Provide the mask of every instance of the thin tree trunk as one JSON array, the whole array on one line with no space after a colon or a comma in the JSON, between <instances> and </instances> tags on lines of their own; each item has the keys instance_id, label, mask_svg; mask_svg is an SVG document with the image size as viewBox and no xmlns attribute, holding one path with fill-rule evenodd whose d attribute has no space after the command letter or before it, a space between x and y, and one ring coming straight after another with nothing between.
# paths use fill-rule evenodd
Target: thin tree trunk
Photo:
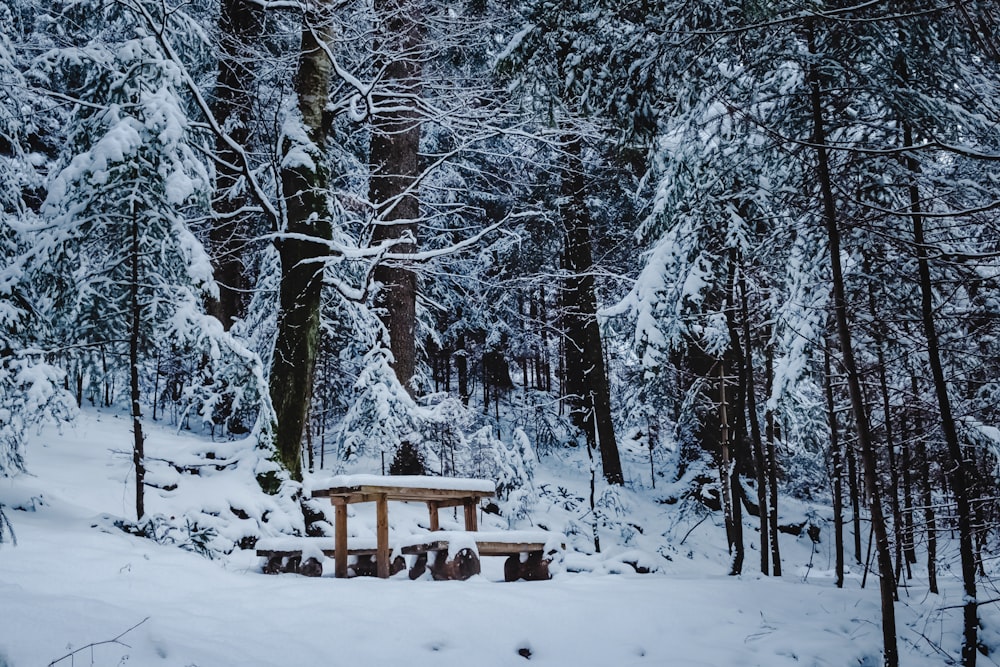
<instances>
[{"instance_id":1,"label":"thin tree trunk","mask_svg":"<svg viewBox=\"0 0 1000 667\"><path fill-rule=\"evenodd\" d=\"M933 303L933 283L931 277L918 188L915 181L920 167L913 155L907 155L906 164L912 178L909 190L914 246L917 254L918 272L921 294L921 318L927 345L927 353L939 409L940 424L946 443L951 466L949 478L956 502L962 575L964 590L962 663L964 667L974 667L977 659L978 607L976 596L976 562L967 466L963 456L953 415L940 350ZM913 146L912 130L907 122L903 126L905 148Z\"/></svg>"},{"instance_id":2,"label":"thin tree trunk","mask_svg":"<svg viewBox=\"0 0 1000 667\"><path fill-rule=\"evenodd\" d=\"M736 301L738 261L738 252L730 248L728 273L726 287L726 319L730 337L730 354L733 358L738 374L737 388L733 410L727 414L728 402L727 380L725 376L725 362L723 362L721 379L723 446L728 452L732 464L728 467L729 475L731 509L731 545L734 555L730 575L741 575L745 554L742 518L742 501L745 495L740 481L744 461L747 437L745 399L748 390L746 366L740 334L736 319L737 305ZM735 417L735 428L731 428L727 420L730 414Z\"/></svg>"},{"instance_id":3,"label":"thin tree trunk","mask_svg":"<svg viewBox=\"0 0 1000 667\"><path fill-rule=\"evenodd\" d=\"M778 577L782 575L778 523L778 470L775 425L773 412L770 408L765 411L765 429L769 504L769 524L771 540L771 552L772 572L773 576ZM772 394L774 374L773 369L773 349L769 344L766 355L765 382L767 396Z\"/></svg>"},{"instance_id":4,"label":"thin tree trunk","mask_svg":"<svg viewBox=\"0 0 1000 667\"><path fill-rule=\"evenodd\" d=\"M836 584L837 588L843 588L845 575L842 497L843 489L843 468L840 445L838 437L838 428L832 383L829 342L827 341L824 350L825 391L830 432L830 445L832 456L834 529L835 535L835 552Z\"/></svg>"},{"instance_id":5,"label":"thin tree trunk","mask_svg":"<svg viewBox=\"0 0 1000 667\"><path fill-rule=\"evenodd\" d=\"M860 565L862 561L862 542L860 513L861 509L861 494L857 467L855 450L853 443L847 442L845 446L850 497L852 509L853 539L855 562Z\"/></svg>"},{"instance_id":6,"label":"thin tree trunk","mask_svg":"<svg viewBox=\"0 0 1000 667\"><path fill-rule=\"evenodd\" d=\"M130 392L134 440L133 455L136 489L135 501L137 521L141 521L145 513L144 506L144 479L145 475L144 458L144 441L141 418L139 375L139 346L141 315L141 306L139 300L139 264L140 260L139 227L135 201L132 202L130 269L130 298L131 320L129 344Z\"/></svg>"},{"instance_id":7,"label":"thin tree trunk","mask_svg":"<svg viewBox=\"0 0 1000 667\"><path fill-rule=\"evenodd\" d=\"M770 573L769 555L770 551L768 528L767 495L767 477L763 442L758 418L755 385L747 289L745 277L741 273L738 284L740 293L746 387L747 418L749 422L754 461L758 505L759 509L758 513L760 537L760 558L761 572L766 575Z\"/></svg>"},{"instance_id":8,"label":"thin tree trunk","mask_svg":"<svg viewBox=\"0 0 1000 667\"><path fill-rule=\"evenodd\" d=\"M270 393L275 412L275 444L279 458L294 480L301 479L302 455L301 446L308 423L319 337L320 311L324 264L332 231L327 195L329 175L325 165L323 119L332 66L318 40L327 40L327 28L319 11L314 9L304 13L300 53L296 83L299 109L309 143L295 148L308 154L312 160L297 159L282 169L281 177L286 213L286 235L280 235L276 241L281 263L277 333L270 377Z\"/></svg>"},{"instance_id":9,"label":"thin tree trunk","mask_svg":"<svg viewBox=\"0 0 1000 667\"><path fill-rule=\"evenodd\" d=\"M895 452L895 443L891 413L890 399L884 347L886 338L884 324L878 316L873 284L868 280L867 288L869 311L874 323L874 338L877 362L877 371L884 423L885 449L888 456L888 465L890 480L888 498L893 518L894 548L895 564L894 575L896 582L900 580L903 564L903 523L899 500L899 473ZM866 276L871 274L870 263L866 255L863 259L863 270Z\"/></svg>"},{"instance_id":10,"label":"thin tree trunk","mask_svg":"<svg viewBox=\"0 0 1000 667\"><path fill-rule=\"evenodd\" d=\"M159 392L159 385L161 374L161 363L162 351L158 350L157 355L156 369L155 373L154 386L152 394L153 399L152 404L152 417L153 421L157 421L157 399Z\"/></svg>"},{"instance_id":11,"label":"thin tree trunk","mask_svg":"<svg viewBox=\"0 0 1000 667\"><path fill-rule=\"evenodd\" d=\"M912 579L911 565L917 563L916 558L914 534L912 486L913 482L912 468L913 462L910 444L906 432L906 425L901 425L901 456L902 478L902 497L903 503L902 524L903 553L907 579ZM904 419L905 411L901 415L901 419Z\"/></svg>"},{"instance_id":12,"label":"thin tree trunk","mask_svg":"<svg viewBox=\"0 0 1000 667\"><path fill-rule=\"evenodd\" d=\"M544 286L539 286L539 311L541 331L542 348L541 353L542 360L543 386L543 391L552 392L552 385L551 370L549 358L549 349L548 326L546 299L545 290Z\"/></svg>"},{"instance_id":13,"label":"thin tree trunk","mask_svg":"<svg viewBox=\"0 0 1000 667\"><path fill-rule=\"evenodd\" d=\"M456 359L456 368L458 379L458 390L460 399L465 406L468 406L470 396L468 382L468 357L466 347L466 338L464 333L457 336L456 347L455 353Z\"/></svg>"},{"instance_id":14,"label":"thin tree trunk","mask_svg":"<svg viewBox=\"0 0 1000 667\"><path fill-rule=\"evenodd\" d=\"M733 505L734 501L731 478L733 474L730 458L730 430L728 422L728 407L726 387L725 360L719 360L719 412L721 433L720 438L720 453L719 466L721 495L729 553L733 557L730 574L739 574L738 565L742 565L742 554L739 552L733 553L736 546L736 532Z\"/></svg>"},{"instance_id":15,"label":"thin tree trunk","mask_svg":"<svg viewBox=\"0 0 1000 667\"><path fill-rule=\"evenodd\" d=\"M842 362L847 379L858 439L861 446L871 507L871 515L881 576L880 581L884 659L885 667L896 667L899 663L894 608L895 588L892 576L892 561L876 476L876 459L863 397L860 379L854 357L852 340L847 315L847 306L841 258L840 236L827 154L820 80L817 65L813 61L809 66L809 80L813 121L813 138L818 160L818 179L822 194L823 214L827 232L834 293L834 312L840 343ZM815 58L817 52L813 27L810 23L808 38L809 54Z\"/></svg>"}]
</instances>

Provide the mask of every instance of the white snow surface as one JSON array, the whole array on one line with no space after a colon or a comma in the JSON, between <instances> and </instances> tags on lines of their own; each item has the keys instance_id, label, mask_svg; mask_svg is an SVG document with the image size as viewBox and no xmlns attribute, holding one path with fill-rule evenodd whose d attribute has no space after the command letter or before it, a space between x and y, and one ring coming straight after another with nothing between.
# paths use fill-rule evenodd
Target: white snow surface
<instances>
[{"instance_id":1,"label":"white snow surface","mask_svg":"<svg viewBox=\"0 0 1000 667\"><path fill-rule=\"evenodd\" d=\"M718 517L684 519L662 504L636 473L628 491L620 493L630 521L664 546L658 553L638 537L620 543L605 533L603 555L569 549L563 566L550 581L504 583L501 558L483 558L483 574L462 582L410 581L404 572L388 580L262 574L254 550L239 550L215 560L121 532L105 516L132 517L133 476L128 455L132 436L125 416L87 410L74 428L36 434L27 446L28 473L0 480L0 500L16 532L17 544L0 543L0 667L45 666L75 650L122 635L117 643L99 643L55 664L79 665L295 667L503 665L592 666L833 666L881 664L878 585L860 586L860 572L852 572L843 591L833 586L829 539L814 547L806 537L781 536L786 576L772 579L757 573L754 532L748 523L748 553L744 576L726 577L725 537ZM956 656L961 620L961 592L952 572L942 571L943 595L929 596L922 580L916 579L897 606L901 664L919 667L944 664L930 641ZM151 510L165 512L214 499L219 506L235 503L238 470L225 470L169 493L149 491ZM584 466L550 454L539 459L537 485L582 490L590 479L567 480L568 471ZM158 454L216 445L148 423L147 447ZM362 505L351 507L353 533L363 534L374 526ZM533 524L559 526L559 513L539 501ZM997 618L984 606L984 641L996 647ZM390 512L397 522L426 520L426 508ZM655 566L655 574L637 574L626 562ZM502 519L483 514L488 532L503 526Z\"/></svg>"}]
</instances>

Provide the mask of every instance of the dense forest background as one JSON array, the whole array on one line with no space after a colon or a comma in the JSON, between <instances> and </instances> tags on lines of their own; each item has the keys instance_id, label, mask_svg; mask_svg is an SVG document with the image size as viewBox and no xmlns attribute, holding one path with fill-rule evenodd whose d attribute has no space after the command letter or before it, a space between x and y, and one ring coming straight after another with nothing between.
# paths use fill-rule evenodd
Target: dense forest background
<instances>
[{"instance_id":1,"label":"dense forest background","mask_svg":"<svg viewBox=\"0 0 1000 667\"><path fill-rule=\"evenodd\" d=\"M209 428L215 438L257 437L261 487L293 499L303 474L318 470L411 471L497 479L505 512L518 513L535 456L560 448L585 449L594 460L591 500L624 483L621 448L648 453L650 483L672 484L726 516L735 574L744 569L743 511L760 526L760 571L780 575L778 508L782 495L831 498L841 559L863 560L861 536L871 530L881 576L887 664L895 664L892 612L896 583L922 560L934 591L938 535L954 536L966 595L963 664L974 664L977 651L977 587L996 548L1000 343L1000 6L990 0L823 2L476 0L270 1L4 0L0 10L0 474L21 472L25 432L39 420L68 420L82 405L126 406L135 424L136 531L144 525L144 419ZM843 545L843 522L853 521L854 544Z\"/></svg>"}]
</instances>

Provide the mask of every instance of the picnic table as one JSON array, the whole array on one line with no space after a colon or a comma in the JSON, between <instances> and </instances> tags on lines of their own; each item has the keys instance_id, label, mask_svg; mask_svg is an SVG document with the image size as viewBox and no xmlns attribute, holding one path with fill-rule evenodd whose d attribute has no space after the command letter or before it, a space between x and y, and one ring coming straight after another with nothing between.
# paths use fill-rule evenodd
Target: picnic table
<instances>
[{"instance_id":1,"label":"picnic table","mask_svg":"<svg viewBox=\"0 0 1000 667\"><path fill-rule=\"evenodd\" d=\"M389 501L422 502L426 504L429 514L429 527L432 532L440 530L439 512L440 508L463 507L466 532L478 531L477 507L480 499L495 496L495 484L488 480L418 476L339 475L320 480L313 480L310 485L312 497L328 497L335 508L335 577L346 577L348 573L347 505L373 501L376 505L376 546L375 553L377 576L385 579L391 575L388 508ZM410 545L411 552L420 553L419 545Z\"/></svg>"},{"instance_id":2,"label":"picnic table","mask_svg":"<svg viewBox=\"0 0 1000 667\"><path fill-rule=\"evenodd\" d=\"M506 581L549 579L551 558L566 548L564 535L543 530L478 532L477 511L479 500L495 496L495 484L490 480L417 476L339 475L333 477L308 479L304 485L306 493L316 498L329 498L335 509L334 535L332 545L329 537L302 537L290 536L263 538L256 545L257 554L263 558L262 571L267 574L296 573L308 576L322 576L322 561L331 556L334 560L334 577L348 577L350 556L355 558L352 568L355 576L389 577L407 567L405 556L413 557L409 571L410 579L416 579L429 570L434 579L466 579L480 572L480 556L505 556L504 577ZM430 530L397 536L390 542L388 513L389 501L425 503L428 509ZM372 502L376 505L376 540L359 536L348 539L348 504ZM463 508L465 530L440 531L439 509L459 506Z\"/></svg>"}]
</instances>

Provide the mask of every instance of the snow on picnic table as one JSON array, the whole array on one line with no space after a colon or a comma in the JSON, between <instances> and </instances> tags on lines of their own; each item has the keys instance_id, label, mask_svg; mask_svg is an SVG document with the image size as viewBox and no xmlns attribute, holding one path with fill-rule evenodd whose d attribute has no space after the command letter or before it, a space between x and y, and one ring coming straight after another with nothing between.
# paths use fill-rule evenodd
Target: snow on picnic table
<instances>
[{"instance_id":1,"label":"snow on picnic table","mask_svg":"<svg viewBox=\"0 0 1000 667\"><path fill-rule=\"evenodd\" d=\"M130 441L129 421L89 412L77 428L57 436L52 429L33 439L27 451L30 474L0 479L0 496L17 534L18 546L0 545L0 666L35 667L94 642L103 642L142 622L115 644L102 644L77 655L74 664L186 667L348 667L352 665L467 666L625 667L812 666L878 665L880 640L878 586L860 589L855 574L844 591L834 588L829 573L812 570L806 582L792 555L786 561L789 576L778 579L749 574L732 578L698 551L693 560L675 557L670 575L651 575L560 572L551 581L503 583L501 573L477 575L466 581L410 581L404 573L389 579L263 575L255 551L246 549L214 562L186 551L135 537L109 526L104 515L128 516L133 478L128 457L121 454ZM961 611L934 612L960 601L961 589L947 578L943 594L931 609L916 598L898 605L901 663L910 667L932 667L943 663L925 643L926 633L955 650ZM147 442L174 444L180 436L150 424ZM699 549L696 530L683 548Z\"/></svg>"},{"instance_id":2,"label":"snow on picnic table","mask_svg":"<svg viewBox=\"0 0 1000 667\"><path fill-rule=\"evenodd\" d=\"M462 492L494 494L496 484L491 480L468 478L461 478L409 475L391 476L367 474L344 475L324 476L319 475L309 476L304 481L304 489L310 493L319 490L346 488L355 488L365 486L392 487L400 487L418 489L433 489Z\"/></svg>"}]
</instances>

